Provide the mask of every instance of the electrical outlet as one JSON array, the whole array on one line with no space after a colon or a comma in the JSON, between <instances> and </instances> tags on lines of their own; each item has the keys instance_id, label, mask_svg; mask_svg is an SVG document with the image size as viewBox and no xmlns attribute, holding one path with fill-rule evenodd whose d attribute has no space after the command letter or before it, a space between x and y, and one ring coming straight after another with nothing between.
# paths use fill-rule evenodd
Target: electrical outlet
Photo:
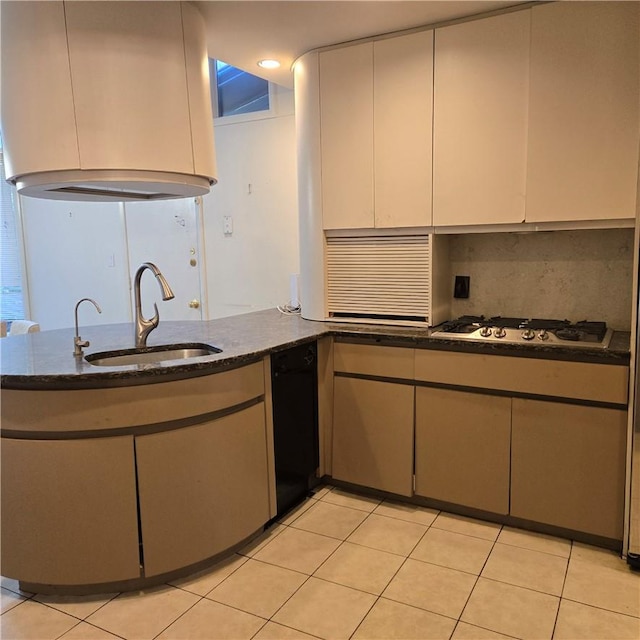
<instances>
[{"instance_id":1,"label":"electrical outlet","mask_svg":"<svg viewBox=\"0 0 640 640\"><path fill-rule=\"evenodd\" d=\"M455 275L454 294L454 298L469 298L470 286L470 276L463 276Z\"/></svg>"},{"instance_id":2,"label":"electrical outlet","mask_svg":"<svg viewBox=\"0 0 640 640\"><path fill-rule=\"evenodd\" d=\"M232 216L224 216L223 219L223 233L228 236L233 234L233 221Z\"/></svg>"}]
</instances>

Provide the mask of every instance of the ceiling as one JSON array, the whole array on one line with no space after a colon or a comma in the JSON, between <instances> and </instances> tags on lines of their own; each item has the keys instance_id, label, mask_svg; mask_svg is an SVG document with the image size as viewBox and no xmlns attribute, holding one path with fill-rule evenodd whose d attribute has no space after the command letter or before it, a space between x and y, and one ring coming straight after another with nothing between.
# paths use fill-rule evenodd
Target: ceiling
<instances>
[{"instance_id":1,"label":"ceiling","mask_svg":"<svg viewBox=\"0 0 640 640\"><path fill-rule=\"evenodd\" d=\"M348 0L344 1L324 0L203 0L196 3L205 18L209 55L286 87L293 88L292 64L297 57L312 49L424 25L429 25L521 4L516 0ZM280 69L269 71L257 67L257 60L273 57L281 62Z\"/></svg>"}]
</instances>

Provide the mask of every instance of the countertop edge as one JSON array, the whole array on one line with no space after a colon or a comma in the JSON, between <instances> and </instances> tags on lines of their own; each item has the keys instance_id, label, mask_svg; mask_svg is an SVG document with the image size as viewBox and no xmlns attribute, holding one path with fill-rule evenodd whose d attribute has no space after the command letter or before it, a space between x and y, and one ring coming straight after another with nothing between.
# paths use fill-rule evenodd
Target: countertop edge
<instances>
[{"instance_id":1,"label":"countertop edge","mask_svg":"<svg viewBox=\"0 0 640 640\"><path fill-rule=\"evenodd\" d=\"M214 356L201 356L197 361L121 367L96 367L83 361L75 363L76 370L70 370L74 359L62 350L72 335L71 330L58 330L2 339L2 370L0 374L0 386L5 389L28 390L66 390L144 385L209 375L255 362L270 354L296 345L326 337L383 345L542 359L587 362L597 364L628 365L630 361L630 332L615 332L608 349L593 349L469 342L431 338L429 329L379 325L310 321L295 315L282 314L276 308L211 321L165 322L155 341L164 344L176 343L184 333L190 339L222 347L222 353ZM122 349L131 325L101 325L87 328L84 332L98 334L103 346ZM47 361L48 371L43 364L39 372L34 364L39 358ZM58 367L67 371L56 370L56 363L63 363ZM9 350L7 340L14 340ZM242 335L250 336L243 343Z\"/></svg>"}]
</instances>

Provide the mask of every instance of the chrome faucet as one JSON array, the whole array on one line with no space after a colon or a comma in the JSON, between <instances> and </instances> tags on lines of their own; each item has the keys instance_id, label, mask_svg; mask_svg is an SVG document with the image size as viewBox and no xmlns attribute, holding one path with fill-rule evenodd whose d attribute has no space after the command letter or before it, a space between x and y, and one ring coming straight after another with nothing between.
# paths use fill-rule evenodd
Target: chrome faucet
<instances>
[{"instance_id":1,"label":"chrome faucet","mask_svg":"<svg viewBox=\"0 0 640 640\"><path fill-rule=\"evenodd\" d=\"M142 348L146 346L147 337L150 332L158 326L159 320L158 306L154 303L155 314L152 318L148 319L143 318L140 291L141 278L144 271L148 269L154 274L160 286L162 294L162 299L166 301L174 298L174 295L168 283L158 268L152 262L144 262L138 269L135 275L134 284L135 310L135 344L136 348Z\"/></svg>"},{"instance_id":2,"label":"chrome faucet","mask_svg":"<svg viewBox=\"0 0 640 640\"><path fill-rule=\"evenodd\" d=\"M91 345L89 341L82 341L82 340L79 334L78 321L78 308L82 302L87 301L92 303L100 315L102 313L101 309L97 303L93 299L87 298L83 298L78 301L75 307L75 326L74 349L74 356L78 357L83 355L83 347L87 347Z\"/></svg>"}]
</instances>

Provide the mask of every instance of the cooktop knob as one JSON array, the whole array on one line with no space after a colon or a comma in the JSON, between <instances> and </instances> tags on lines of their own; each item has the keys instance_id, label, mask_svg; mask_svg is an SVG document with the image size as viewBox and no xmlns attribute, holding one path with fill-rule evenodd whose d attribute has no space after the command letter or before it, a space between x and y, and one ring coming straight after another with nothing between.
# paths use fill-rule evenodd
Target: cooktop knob
<instances>
[{"instance_id":1,"label":"cooktop knob","mask_svg":"<svg viewBox=\"0 0 640 640\"><path fill-rule=\"evenodd\" d=\"M532 328L528 328L523 330L522 334L522 338L525 340L532 340L535 336L535 332Z\"/></svg>"},{"instance_id":2,"label":"cooktop knob","mask_svg":"<svg viewBox=\"0 0 640 640\"><path fill-rule=\"evenodd\" d=\"M483 326L480 330L480 335L483 337L488 337L492 335L492 331L491 327L487 326Z\"/></svg>"},{"instance_id":3,"label":"cooktop knob","mask_svg":"<svg viewBox=\"0 0 640 640\"><path fill-rule=\"evenodd\" d=\"M498 338L504 338L506 335L506 329L503 327L497 327L494 332L495 337Z\"/></svg>"},{"instance_id":4,"label":"cooktop knob","mask_svg":"<svg viewBox=\"0 0 640 640\"><path fill-rule=\"evenodd\" d=\"M548 330L543 329L539 331L538 336L537 336L539 340L547 340L549 339L549 335L547 331Z\"/></svg>"}]
</instances>

